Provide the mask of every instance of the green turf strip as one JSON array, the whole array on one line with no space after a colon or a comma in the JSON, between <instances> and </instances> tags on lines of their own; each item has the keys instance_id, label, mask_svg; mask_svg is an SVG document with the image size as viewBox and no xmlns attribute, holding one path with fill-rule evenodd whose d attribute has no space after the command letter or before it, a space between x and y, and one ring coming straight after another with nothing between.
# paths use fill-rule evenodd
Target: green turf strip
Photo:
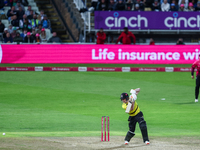
<instances>
[{"instance_id":1,"label":"green turf strip","mask_svg":"<svg viewBox=\"0 0 200 150\"><path fill-rule=\"evenodd\" d=\"M119 97L122 92L129 92L131 88L141 87L141 91L138 97L137 101L143 113L148 126L149 136L162 136L166 137L177 136L199 136L200 130L199 126L200 122L199 116L200 112L200 103L194 103L194 89L195 81L190 78L190 73L186 72L175 72L171 73L161 72L130 72L126 73L120 72L0 72L0 121L0 133L6 132L6 136L14 137L17 136L100 136L101 124L101 116L106 115L110 116L110 135L125 135L128 130L127 120L128 116L121 107L121 103ZM141 135L138 126L136 132L139 137ZM165 100L160 99L165 98Z\"/></svg>"}]
</instances>

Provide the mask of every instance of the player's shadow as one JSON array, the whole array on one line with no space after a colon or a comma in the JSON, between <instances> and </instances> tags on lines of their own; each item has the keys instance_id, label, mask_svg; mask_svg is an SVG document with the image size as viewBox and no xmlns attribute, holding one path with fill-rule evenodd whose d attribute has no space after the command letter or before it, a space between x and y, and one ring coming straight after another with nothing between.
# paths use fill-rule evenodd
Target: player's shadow
<instances>
[{"instance_id":1,"label":"player's shadow","mask_svg":"<svg viewBox=\"0 0 200 150\"><path fill-rule=\"evenodd\" d=\"M128 145L124 145L113 147L108 148L98 149L99 150L113 150L121 148L129 148L127 149L131 148L142 147L147 146L143 144L139 144L137 145L132 146Z\"/></svg>"},{"instance_id":2,"label":"player's shadow","mask_svg":"<svg viewBox=\"0 0 200 150\"><path fill-rule=\"evenodd\" d=\"M186 102L184 103L173 103L179 105L191 104L195 104L195 102Z\"/></svg>"}]
</instances>

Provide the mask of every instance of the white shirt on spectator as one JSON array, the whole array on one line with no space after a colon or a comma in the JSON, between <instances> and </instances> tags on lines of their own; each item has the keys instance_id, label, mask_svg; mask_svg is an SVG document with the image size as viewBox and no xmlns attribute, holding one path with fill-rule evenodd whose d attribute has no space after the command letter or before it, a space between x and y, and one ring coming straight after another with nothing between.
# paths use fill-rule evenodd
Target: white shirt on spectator
<instances>
[{"instance_id":1,"label":"white shirt on spectator","mask_svg":"<svg viewBox=\"0 0 200 150\"><path fill-rule=\"evenodd\" d=\"M168 3L162 3L161 6L161 10L164 11L169 11L170 7L170 4Z\"/></svg>"},{"instance_id":2,"label":"white shirt on spectator","mask_svg":"<svg viewBox=\"0 0 200 150\"><path fill-rule=\"evenodd\" d=\"M28 9L26 12L25 10L25 15L28 16L31 14L31 12L30 14L31 10L29 11ZM33 11L33 14L35 14L35 11Z\"/></svg>"}]
</instances>

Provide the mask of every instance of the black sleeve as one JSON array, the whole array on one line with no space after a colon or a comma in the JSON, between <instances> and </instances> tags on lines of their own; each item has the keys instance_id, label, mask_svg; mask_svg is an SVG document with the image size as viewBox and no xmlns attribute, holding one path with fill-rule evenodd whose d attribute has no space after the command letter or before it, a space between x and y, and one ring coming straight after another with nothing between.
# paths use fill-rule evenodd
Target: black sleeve
<instances>
[{"instance_id":1,"label":"black sleeve","mask_svg":"<svg viewBox=\"0 0 200 150\"><path fill-rule=\"evenodd\" d=\"M191 75L194 76L194 69L196 69L192 67L191 70Z\"/></svg>"},{"instance_id":2,"label":"black sleeve","mask_svg":"<svg viewBox=\"0 0 200 150\"><path fill-rule=\"evenodd\" d=\"M52 39L51 37L48 41L48 43L52 43Z\"/></svg>"},{"instance_id":3,"label":"black sleeve","mask_svg":"<svg viewBox=\"0 0 200 150\"><path fill-rule=\"evenodd\" d=\"M10 17L10 11L12 10L8 10L7 15L7 17Z\"/></svg>"}]
</instances>

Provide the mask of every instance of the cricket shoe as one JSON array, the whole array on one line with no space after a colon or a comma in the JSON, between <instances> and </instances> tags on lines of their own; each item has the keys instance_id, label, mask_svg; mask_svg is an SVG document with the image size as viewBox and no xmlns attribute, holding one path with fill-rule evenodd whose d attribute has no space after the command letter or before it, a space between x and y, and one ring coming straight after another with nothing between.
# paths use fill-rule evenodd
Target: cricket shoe
<instances>
[{"instance_id":1,"label":"cricket shoe","mask_svg":"<svg viewBox=\"0 0 200 150\"><path fill-rule=\"evenodd\" d=\"M125 145L128 145L129 142L127 141L125 141Z\"/></svg>"},{"instance_id":2,"label":"cricket shoe","mask_svg":"<svg viewBox=\"0 0 200 150\"><path fill-rule=\"evenodd\" d=\"M198 102L198 99L195 99L195 103Z\"/></svg>"},{"instance_id":3,"label":"cricket shoe","mask_svg":"<svg viewBox=\"0 0 200 150\"><path fill-rule=\"evenodd\" d=\"M145 141L145 144L148 145L151 143L149 141Z\"/></svg>"}]
</instances>

